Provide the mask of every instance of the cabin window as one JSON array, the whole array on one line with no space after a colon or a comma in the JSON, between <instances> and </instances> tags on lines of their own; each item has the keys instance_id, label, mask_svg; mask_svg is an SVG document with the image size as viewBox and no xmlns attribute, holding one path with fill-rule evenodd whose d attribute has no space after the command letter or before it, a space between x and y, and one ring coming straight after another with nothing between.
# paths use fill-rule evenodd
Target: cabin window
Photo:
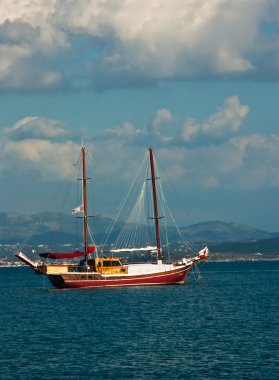
<instances>
[{"instance_id":1,"label":"cabin window","mask_svg":"<svg viewBox=\"0 0 279 380\"><path fill-rule=\"evenodd\" d=\"M112 261L112 266L121 266L120 262L118 261Z\"/></svg>"},{"instance_id":2,"label":"cabin window","mask_svg":"<svg viewBox=\"0 0 279 380\"><path fill-rule=\"evenodd\" d=\"M109 267L114 266L112 267L117 267L121 266L121 263L119 261L113 260L107 260L102 262L103 267Z\"/></svg>"}]
</instances>

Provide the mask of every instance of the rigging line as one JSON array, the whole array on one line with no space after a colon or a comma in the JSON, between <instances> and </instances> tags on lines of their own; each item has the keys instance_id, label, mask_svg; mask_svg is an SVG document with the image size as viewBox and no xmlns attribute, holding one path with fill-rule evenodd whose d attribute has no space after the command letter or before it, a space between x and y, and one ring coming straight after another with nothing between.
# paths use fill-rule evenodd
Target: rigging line
<instances>
[{"instance_id":1,"label":"rigging line","mask_svg":"<svg viewBox=\"0 0 279 380\"><path fill-rule=\"evenodd\" d=\"M164 178L165 176L167 180L167 182L171 188L175 195L179 201L180 204L185 212L185 213L189 219L190 223L192 224L196 223L188 211L183 200L177 191L175 187L169 177L167 171L161 163L160 161L160 167L161 167L164 174Z\"/></svg>"},{"instance_id":2,"label":"rigging line","mask_svg":"<svg viewBox=\"0 0 279 380\"><path fill-rule=\"evenodd\" d=\"M97 259L98 257L98 251L97 246L92 236L91 230L89 225L88 227L88 233L90 238L92 242L95 247L95 252Z\"/></svg>"},{"instance_id":3,"label":"rigging line","mask_svg":"<svg viewBox=\"0 0 279 380\"><path fill-rule=\"evenodd\" d=\"M118 220L121 213L128 198L137 179L142 169L144 163L147 159L148 155L148 153L146 153L144 158L141 164L135 177L133 178L132 183L126 195L120 205L119 210L113 222L107 232L107 236L103 244L102 245L102 250L105 245L106 245L110 235L115 225Z\"/></svg>"},{"instance_id":4,"label":"rigging line","mask_svg":"<svg viewBox=\"0 0 279 380\"><path fill-rule=\"evenodd\" d=\"M195 254L196 252L192 247L190 243L180 230L174 219L174 218L167 204L166 205L166 206L170 215L171 218L174 224L179 235L182 239L183 241L191 252L193 252Z\"/></svg>"},{"instance_id":5,"label":"rigging line","mask_svg":"<svg viewBox=\"0 0 279 380\"><path fill-rule=\"evenodd\" d=\"M150 243L155 241L153 235L152 237L151 220L148 215L152 215L152 194L151 185L150 181L145 180L146 185L146 189L144 197L144 210L143 210L145 221L145 236L146 240ZM145 171L145 178L149 178L150 177L149 173L150 169L149 165L147 165Z\"/></svg>"},{"instance_id":6,"label":"rigging line","mask_svg":"<svg viewBox=\"0 0 279 380\"><path fill-rule=\"evenodd\" d=\"M74 164L73 164L68 172L68 173L64 178L62 183L58 190L49 203L49 208L47 209L52 209L52 207L54 208L57 213L54 222L56 226L61 228L62 227L61 220L63 223L63 219L61 216L65 207L66 200L68 199L72 186L75 181L74 180L75 175L77 171L78 163L80 159L78 157ZM59 204L59 208L55 206L55 199L57 199L56 203ZM50 240L53 240L53 233L50 238ZM62 203L60 200L62 197ZM59 222L60 222L60 226L59 227Z\"/></svg>"},{"instance_id":7,"label":"rigging line","mask_svg":"<svg viewBox=\"0 0 279 380\"><path fill-rule=\"evenodd\" d=\"M152 245L156 245L156 232L153 215L154 215L153 194L152 182L148 179L151 178L151 173L150 164L146 169L146 177L148 180L146 181L147 185L146 198L146 224L148 227L148 234L150 242L152 242Z\"/></svg>"},{"instance_id":8,"label":"rigging line","mask_svg":"<svg viewBox=\"0 0 279 380\"><path fill-rule=\"evenodd\" d=\"M131 221L133 225L133 234L135 238L135 240L137 240L136 237L137 230L139 230L141 225L141 221L140 216L141 214L142 200L144 193L144 183L143 185L139 195L138 200L136 201L134 209L131 214ZM132 220L132 218L134 215L134 220Z\"/></svg>"},{"instance_id":9,"label":"rigging line","mask_svg":"<svg viewBox=\"0 0 279 380\"><path fill-rule=\"evenodd\" d=\"M161 183L159 183L162 197L162 200L167 209L172 220L177 231L179 235L190 250L194 253L196 253L193 249L190 243L187 239L182 233L179 228L171 212L170 208L169 208L165 198L163 190L161 186Z\"/></svg>"},{"instance_id":10,"label":"rigging line","mask_svg":"<svg viewBox=\"0 0 279 380\"><path fill-rule=\"evenodd\" d=\"M130 214L127 222L120 234L115 244L121 246L125 243L129 245L132 243L134 247L140 244L146 243L146 239L144 239L145 225L144 211L144 207L145 189L146 183L144 182L138 196L137 200L135 201L133 209Z\"/></svg>"},{"instance_id":11,"label":"rigging line","mask_svg":"<svg viewBox=\"0 0 279 380\"><path fill-rule=\"evenodd\" d=\"M79 231L78 218L75 218L76 232L76 247L80 246L79 245Z\"/></svg>"},{"instance_id":12,"label":"rigging line","mask_svg":"<svg viewBox=\"0 0 279 380\"><path fill-rule=\"evenodd\" d=\"M158 182L158 186L159 190L158 192L158 196L162 211L164 219L164 232L166 241L165 241L167 249L167 253L169 261L170 261L170 245L168 235L167 225L167 221L165 207L167 206L166 201L164 203L164 194L163 190L162 183L161 179ZM158 177L161 178L160 174L159 167L157 161L158 160L154 157L155 164L156 168L156 172L158 173Z\"/></svg>"},{"instance_id":13,"label":"rigging line","mask_svg":"<svg viewBox=\"0 0 279 380\"><path fill-rule=\"evenodd\" d=\"M160 191L159 194L159 198L161 203L161 207L163 212L164 218L164 222L163 227L164 225L164 230L166 242L167 251L169 262L170 260L170 244L168 234L167 223L166 212L165 210L166 204L163 200L163 191L162 186L160 181L158 186Z\"/></svg>"},{"instance_id":14,"label":"rigging line","mask_svg":"<svg viewBox=\"0 0 279 380\"><path fill-rule=\"evenodd\" d=\"M69 189L72 185L75 174L77 170L78 161L80 160L79 156L72 166L71 167L69 171L65 177L64 177L61 185L58 190L53 196L50 201L47 209L51 209L55 204L55 199L56 201L59 196L60 198L59 193L64 194L66 193L67 194L69 193ZM59 208L62 209L63 209L64 203L66 202L63 202L61 207ZM65 187L67 191L64 190ZM56 206L55 209L57 209ZM64 199L65 201L65 196Z\"/></svg>"},{"instance_id":15,"label":"rigging line","mask_svg":"<svg viewBox=\"0 0 279 380\"><path fill-rule=\"evenodd\" d=\"M92 172L93 174L92 165L91 167L92 156L91 152L87 149L86 150L86 157L87 155L86 164L87 180L90 179L94 178L93 177ZM89 221L88 223L88 233L92 243L94 244L95 248L95 254L98 259L97 246L94 240L92 232L90 228ZM91 186L89 187L87 187L87 198L89 199L93 199L93 195L94 193L91 188ZM94 215L92 204L91 202L90 206L89 215ZM76 203L78 204L83 203L82 194L82 192L81 191L79 195L80 197L80 203ZM80 167L81 165L81 156L80 158ZM80 186L78 186L79 191L80 190Z\"/></svg>"},{"instance_id":16,"label":"rigging line","mask_svg":"<svg viewBox=\"0 0 279 380\"><path fill-rule=\"evenodd\" d=\"M194 267L194 272L196 276L196 280L201 280L203 279L200 269L199 269L197 264L195 262Z\"/></svg>"},{"instance_id":17,"label":"rigging line","mask_svg":"<svg viewBox=\"0 0 279 380\"><path fill-rule=\"evenodd\" d=\"M82 194L80 190L80 186L79 182L76 177L76 182L75 180L76 186L76 198L74 207L75 207L83 203L82 198ZM75 218L76 236L76 247L78 250L79 245L80 245L79 226L79 217L76 216ZM75 173L80 173L81 169L81 155L79 154L78 158L75 165L76 168ZM78 175L75 176L78 177Z\"/></svg>"},{"instance_id":18,"label":"rigging line","mask_svg":"<svg viewBox=\"0 0 279 380\"><path fill-rule=\"evenodd\" d=\"M135 238L137 226L137 221L138 217L137 215L139 211L138 208L138 203L140 202L136 202L134 207L131 213L125 226L121 232L116 242L114 243L117 245L121 245L126 242L128 243L129 241L132 242Z\"/></svg>"},{"instance_id":19,"label":"rigging line","mask_svg":"<svg viewBox=\"0 0 279 380\"><path fill-rule=\"evenodd\" d=\"M162 186L161 181L159 181L160 194L162 198L161 200L162 202L162 206L165 211L165 206L171 218L177 231L179 235L189 248L194 252L192 249L190 244L186 238L181 232L176 222L168 205L166 201L166 200ZM157 165L157 162L156 163ZM165 225L166 227L166 224Z\"/></svg>"},{"instance_id":20,"label":"rigging line","mask_svg":"<svg viewBox=\"0 0 279 380\"><path fill-rule=\"evenodd\" d=\"M42 225L42 218L40 218L33 226L31 230L26 237L22 243L19 247L16 253L21 251L23 248L28 242L40 225L41 223Z\"/></svg>"},{"instance_id":21,"label":"rigging line","mask_svg":"<svg viewBox=\"0 0 279 380\"><path fill-rule=\"evenodd\" d=\"M76 206L77 206L82 203L83 203L82 198L82 192L80 188L79 180L76 180ZM80 155L76 164L76 173L80 173L81 171L81 158Z\"/></svg>"}]
</instances>

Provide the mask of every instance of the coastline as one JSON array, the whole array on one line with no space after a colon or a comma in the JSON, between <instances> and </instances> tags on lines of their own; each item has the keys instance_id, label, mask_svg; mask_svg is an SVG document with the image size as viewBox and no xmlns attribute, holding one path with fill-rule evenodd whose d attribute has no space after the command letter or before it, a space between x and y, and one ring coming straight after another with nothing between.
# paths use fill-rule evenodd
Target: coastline
<instances>
[{"instance_id":1,"label":"coastline","mask_svg":"<svg viewBox=\"0 0 279 380\"><path fill-rule=\"evenodd\" d=\"M279 261L279 257L275 257L276 258L245 258L229 259L231 258L225 259L214 259L207 261L209 262L220 263L220 262L224 263L237 262L266 262Z\"/></svg>"},{"instance_id":2,"label":"coastline","mask_svg":"<svg viewBox=\"0 0 279 380\"><path fill-rule=\"evenodd\" d=\"M279 261L279 254L278 256L272 257L261 257L263 256L257 257L226 257L228 258L223 257L217 258L219 257L209 257L209 260L205 261L204 264L207 263L223 263L244 262L268 262ZM0 262L0 268L12 268L27 267L29 266L21 262L15 261L17 262L7 262L9 263Z\"/></svg>"}]
</instances>

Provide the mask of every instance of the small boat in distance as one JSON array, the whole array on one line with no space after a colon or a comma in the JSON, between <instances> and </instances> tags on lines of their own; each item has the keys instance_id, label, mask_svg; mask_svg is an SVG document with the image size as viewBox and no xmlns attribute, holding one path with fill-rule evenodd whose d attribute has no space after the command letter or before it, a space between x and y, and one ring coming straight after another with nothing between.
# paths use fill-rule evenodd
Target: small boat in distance
<instances>
[{"instance_id":1,"label":"small boat in distance","mask_svg":"<svg viewBox=\"0 0 279 380\"><path fill-rule=\"evenodd\" d=\"M162 247L160 231L157 194L156 179L153 150L152 148L148 148L148 155L150 178L152 191L153 217L148 219L154 219L155 234L156 240L155 245L150 245L134 247L129 244L125 247L108 249L104 249L101 253L103 257L99 257L98 251L95 245L90 245L88 237L88 221L86 159L86 149L82 146L81 151L82 173L81 184L82 182L82 204L73 209L73 213L77 213L82 214L83 226L83 251L69 252L44 252L39 254L41 258L56 260L64 260L64 262L55 264L38 261L34 261L21 252L17 252L16 256L28 265L32 267L35 273L42 275L46 275L54 287L61 289L70 288L87 288L132 286L163 285L184 284L186 277L193 265L200 262L208 257L208 248L205 247L191 258L183 258L177 261L163 262ZM151 255L156 253L156 262L140 263L124 263L120 257L115 257L113 254L123 252L134 252L132 251L145 252L149 252ZM77 263L69 261L67 261L81 257L83 259Z\"/></svg>"}]
</instances>

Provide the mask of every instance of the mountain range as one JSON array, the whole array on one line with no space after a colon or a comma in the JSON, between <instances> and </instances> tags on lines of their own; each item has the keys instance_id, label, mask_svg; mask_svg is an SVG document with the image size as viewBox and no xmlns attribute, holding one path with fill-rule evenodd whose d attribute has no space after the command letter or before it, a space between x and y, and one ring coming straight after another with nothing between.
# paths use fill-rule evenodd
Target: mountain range
<instances>
[{"instance_id":1,"label":"mountain range","mask_svg":"<svg viewBox=\"0 0 279 380\"><path fill-rule=\"evenodd\" d=\"M13 213L6 213L2 212L0 215L0 244L12 244L23 241L37 223L39 227L32 237L33 242L42 244L49 242L51 234L55 236L51 238L57 243L64 243L70 241L75 241L77 233L78 223L73 223L73 216L70 214L46 213L48 212L32 215L25 215ZM184 236L191 242L203 241L220 243L223 242L248 242L258 240L274 238L279 236L279 232L268 232L264 230L256 229L246 225L217 221L211 221L194 224L186 227L178 227ZM102 241L113 221L111 219L100 216L93 217L94 236L96 241ZM179 240L179 235L175 227L170 227L168 230L169 241L174 242ZM122 223L118 222L115 229L117 235L117 230L121 229Z\"/></svg>"},{"instance_id":2,"label":"mountain range","mask_svg":"<svg viewBox=\"0 0 279 380\"><path fill-rule=\"evenodd\" d=\"M8 245L21 244L30 234L29 245L72 244L77 247L77 236L80 236L78 241L81 241L82 229L81 223L77 220L73 224L73 215L69 214L47 213L48 212L32 215L25 215L13 213L6 213L2 212L0 215L0 242L1 246ZM213 252L230 252L235 254L265 252L275 254L279 253L279 232L268 232L264 230L256 229L246 225L217 221L211 221L191 225L186 227L180 227L180 230L189 242L197 244L201 246L207 244ZM94 239L97 243L103 242L108 230L112 224L113 220L98 215L92 219L94 234ZM170 227L168 231L169 242L175 244L179 242L180 238L176 228ZM112 242L124 223L118 222L115 226L115 233L110 236Z\"/></svg>"}]
</instances>

